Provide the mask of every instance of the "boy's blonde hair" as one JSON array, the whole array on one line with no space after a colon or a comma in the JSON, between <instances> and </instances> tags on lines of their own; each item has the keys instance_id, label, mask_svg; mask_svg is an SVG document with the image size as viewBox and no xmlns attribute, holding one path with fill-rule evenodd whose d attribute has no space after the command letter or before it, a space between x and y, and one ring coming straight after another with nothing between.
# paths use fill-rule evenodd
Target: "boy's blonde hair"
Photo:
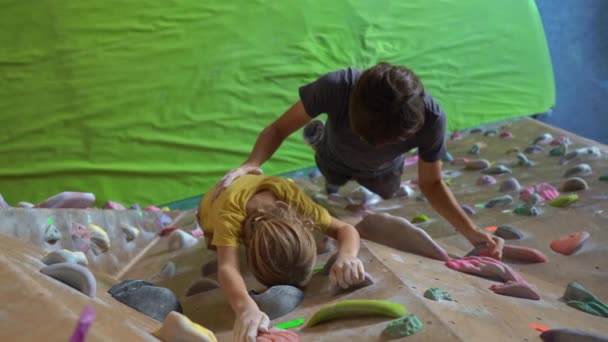
<instances>
[{"instance_id":1,"label":"boy's blonde hair","mask_svg":"<svg viewBox=\"0 0 608 342\"><path fill-rule=\"evenodd\" d=\"M313 225L311 221L299 218L293 210L286 204L282 202L277 202L277 206L269 209L258 210L246 218L243 228L248 266L257 280L266 286L282 285L305 286L310 280L316 259L316 246L313 234Z\"/></svg>"}]
</instances>

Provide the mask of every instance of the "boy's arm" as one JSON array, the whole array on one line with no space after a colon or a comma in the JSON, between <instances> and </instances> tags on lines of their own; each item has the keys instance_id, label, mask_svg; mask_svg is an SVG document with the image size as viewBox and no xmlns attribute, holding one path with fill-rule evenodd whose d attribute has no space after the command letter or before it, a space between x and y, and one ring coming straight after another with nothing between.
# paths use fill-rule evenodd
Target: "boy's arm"
<instances>
[{"instance_id":1,"label":"boy's arm","mask_svg":"<svg viewBox=\"0 0 608 342\"><path fill-rule=\"evenodd\" d=\"M461 208L450 190L442 180L441 171L441 161L427 163L419 159L418 170L419 186L423 194L426 196L433 208L462 234L475 246L480 244L487 243L495 258L501 259L504 241L500 238L489 234L475 225Z\"/></svg>"},{"instance_id":2,"label":"boy's arm","mask_svg":"<svg viewBox=\"0 0 608 342\"><path fill-rule=\"evenodd\" d=\"M253 299L248 295L245 283L241 275L239 267L238 248L220 246L217 248L218 256L218 276L220 286L233 311L236 315L236 319L234 327L234 341L255 341L259 330L268 331L270 323L268 316L260 311Z\"/></svg>"},{"instance_id":3,"label":"boy's arm","mask_svg":"<svg viewBox=\"0 0 608 342\"><path fill-rule=\"evenodd\" d=\"M351 225L332 217L331 222L326 232L327 235L337 240L338 244L338 251L336 260L330 274L330 281L333 286L337 285L344 288L363 282L365 279L365 271L362 263L357 257L359 251L360 241L359 234L355 228Z\"/></svg>"}]
</instances>

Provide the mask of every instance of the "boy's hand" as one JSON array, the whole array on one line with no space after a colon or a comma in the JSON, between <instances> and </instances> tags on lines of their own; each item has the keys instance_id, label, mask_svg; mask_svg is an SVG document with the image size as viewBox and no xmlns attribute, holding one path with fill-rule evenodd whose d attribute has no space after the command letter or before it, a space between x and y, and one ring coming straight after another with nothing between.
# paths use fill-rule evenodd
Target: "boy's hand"
<instances>
[{"instance_id":1,"label":"boy's hand","mask_svg":"<svg viewBox=\"0 0 608 342\"><path fill-rule=\"evenodd\" d=\"M234 342L255 342L258 335L258 331L263 332L269 332L270 326L270 321L268 316L256 307L252 307L243 311L237 316L234 327Z\"/></svg>"},{"instance_id":2,"label":"boy's hand","mask_svg":"<svg viewBox=\"0 0 608 342\"><path fill-rule=\"evenodd\" d=\"M212 200L215 200L221 193L225 189L235 180L240 177L247 174L254 174L259 175L263 174L261 167L244 165L240 167L232 170L225 175L216 185L214 189Z\"/></svg>"},{"instance_id":3,"label":"boy's hand","mask_svg":"<svg viewBox=\"0 0 608 342\"><path fill-rule=\"evenodd\" d=\"M330 283L332 287L340 287L344 289L357 284L362 283L365 279L365 271L362 263L357 257L345 257L338 255L338 256L330 272Z\"/></svg>"},{"instance_id":4,"label":"boy's hand","mask_svg":"<svg viewBox=\"0 0 608 342\"><path fill-rule=\"evenodd\" d=\"M478 228L473 229L462 233L471 243L475 247L479 245L486 244L488 247L492 258L499 260L503 259L502 258L502 253L504 245L504 240L497 236L492 235L485 231Z\"/></svg>"}]
</instances>

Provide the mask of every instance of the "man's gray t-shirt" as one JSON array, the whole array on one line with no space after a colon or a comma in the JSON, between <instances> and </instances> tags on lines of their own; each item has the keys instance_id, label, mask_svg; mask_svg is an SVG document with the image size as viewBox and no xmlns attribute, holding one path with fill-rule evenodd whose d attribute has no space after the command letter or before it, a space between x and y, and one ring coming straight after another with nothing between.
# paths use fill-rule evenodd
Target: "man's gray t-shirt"
<instances>
[{"instance_id":1,"label":"man's gray t-shirt","mask_svg":"<svg viewBox=\"0 0 608 342\"><path fill-rule=\"evenodd\" d=\"M307 113L314 118L324 112L328 115L325 132L323 139L317 149L317 158L333 171L351 177L372 178L381 176L401 167L406 152L414 148L418 148L419 158L426 162L433 162L439 160L445 152L446 136L446 117L443 111L430 95L425 95L425 118L424 125L414 138L397 143L380 146L374 146L365 142L352 131L349 116L349 101L351 93L362 71L356 68L348 68L326 74L315 81L299 88L300 98Z\"/></svg>"}]
</instances>

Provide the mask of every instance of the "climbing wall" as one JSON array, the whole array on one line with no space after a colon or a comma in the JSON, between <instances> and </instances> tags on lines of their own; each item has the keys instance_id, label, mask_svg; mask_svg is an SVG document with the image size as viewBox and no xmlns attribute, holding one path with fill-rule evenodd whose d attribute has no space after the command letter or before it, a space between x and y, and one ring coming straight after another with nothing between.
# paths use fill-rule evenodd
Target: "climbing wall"
<instances>
[{"instance_id":1,"label":"climbing wall","mask_svg":"<svg viewBox=\"0 0 608 342\"><path fill-rule=\"evenodd\" d=\"M524 233L524 239L507 241L511 244L536 248L547 256L549 262L533 264L506 262L527 280L542 297L538 301L497 295L488 289L497 282L451 270L440 261L401 251L363 240L360 256L367 270L375 279L375 284L346 294L332 295L327 277L317 272L304 292L304 299L297 309L272 321L276 324L300 318L309 319L320 307L345 299L385 299L403 304L422 321L424 328L406 340L419 341L514 341L537 341L539 333L529 325L534 324L552 328L571 327L608 335L607 318L591 315L568 306L561 298L569 281L576 281L603 300L608 300L608 183L599 181L599 176L608 173L607 147L531 120L522 120L485 127L480 133L465 133L461 139L448 142L453 157L482 158L511 168L512 174L495 176L498 184L492 186L476 186L480 173L448 162L444 163L444 173L460 203L473 206L477 212L471 218L481 227L512 225ZM111 338L125 340L157 340L149 333L159 327L160 323L118 302L106 293L111 286L125 279L149 280L172 290L180 300L185 316L215 332L219 341L231 341L234 316L218 288L188 297L187 288L201 276L201 266L214 259L214 253L206 249L202 240L191 248L175 249L170 247L170 238L158 236L165 226L179 226L188 231L196 228L193 210L168 213L169 221L159 213L139 213L135 211L83 210L0 209L0 232L7 235L0 243L0 277L16 281L1 283L0 301L8 304L1 309L0 336L1 340L30 341L44 337L50 340L67 340L84 306L92 306L98 313L86 341L102 341ZM89 250L86 255L97 282L96 298L90 298L40 273L43 264L39 261L49 251L73 247L68 239L49 244L43 240L50 218L63 236L70 236L70 226L75 222L96 224L105 228L110 238L111 246L107 252L97 255ZM565 208L552 207L543 202L535 204L540 216L531 217L514 214L513 209L522 204L515 192L511 193L514 203L502 207L482 208L488 199L505 194L498 191L502 181L510 177L516 177L523 187L545 181L559 189L566 170L580 163L588 163L593 173L583 177L589 185L589 190L575 192L581 199ZM453 258L462 257L471 249L470 245L430 208L429 204L417 198L419 193L414 182L416 166L407 166L402 179L415 190L413 196L374 203L369 209L411 219L418 214L427 214L429 221L416 224L436 240ZM303 341L381 341L380 334L391 318L374 317L333 321L310 328L294 328ZM569 150L590 146L598 147L602 154L596 157L583 156L564 165L559 164L560 157L548 156L549 145L544 145L544 151L525 155L536 164L531 167L520 167L514 152L505 153L515 147L523 151L536 137L545 133L572 138ZM309 177L308 171L289 175L314 198L325 205L337 216L354 224L360 220L358 213L348 210L339 202L319 195L323 178ZM589 232L591 236L577 252L569 256L558 254L549 247L550 241L582 230ZM429 287L442 288L450 293L455 301L432 301L422 296ZM132 241L126 242L120 223L128 223L143 232ZM490 130L503 127L513 133L513 138L483 135ZM260 291L265 289L249 274L244 273L248 289ZM175 265L176 273L169 277L159 277L168 262ZM323 265L332 253L319 254L317 265ZM477 143L481 147L478 157L467 152ZM347 197L356 185L350 184L341 191ZM41 329L25 329L33 323Z\"/></svg>"}]
</instances>

